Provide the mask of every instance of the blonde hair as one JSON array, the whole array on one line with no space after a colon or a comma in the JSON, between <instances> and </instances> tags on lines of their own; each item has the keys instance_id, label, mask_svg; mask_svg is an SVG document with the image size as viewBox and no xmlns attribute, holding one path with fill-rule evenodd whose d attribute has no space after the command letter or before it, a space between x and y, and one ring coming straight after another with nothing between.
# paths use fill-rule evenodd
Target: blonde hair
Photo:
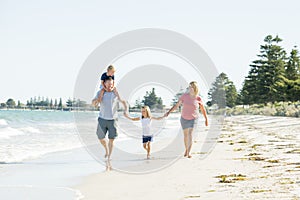
<instances>
[{"instance_id":1,"label":"blonde hair","mask_svg":"<svg viewBox=\"0 0 300 200\"><path fill-rule=\"evenodd\" d=\"M107 71L110 71L111 70L115 72L115 69L113 65L109 65L107 68Z\"/></svg>"},{"instance_id":2,"label":"blonde hair","mask_svg":"<svg viewBox=\"0 0 300 200\"><path fill-rule=\"evenodd\" d=\"M149 106L142 106L142 110L143 108L146 112L145 118L151 118L152 117L151 112ZM142 115L142 117L143 117L143 116Z\"/></svg>"},{"instance_id":3,"label":"blonde hair","mask_svg":"<svg viewBox=\"0 0 300 200\"><path fill-rule=\"evenodd\" d=\"M198 85L196 81L192 81L192 83L191 81L189 85L194 89L194 96L197 96L199 92Z\"/></svg>"}]
</instances>

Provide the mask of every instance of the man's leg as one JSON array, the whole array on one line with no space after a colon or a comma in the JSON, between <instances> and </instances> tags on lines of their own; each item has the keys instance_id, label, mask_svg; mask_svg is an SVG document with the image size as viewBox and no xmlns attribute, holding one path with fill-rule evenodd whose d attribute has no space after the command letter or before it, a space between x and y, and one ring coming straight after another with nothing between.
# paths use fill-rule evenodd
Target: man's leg
<instances>
[{"instance_id":1,"label":"man's leg","mask_svg":"<svg viewBox=\"0 0 300 200\"><path fill-rule=\"evenodd\" d=\"M112 158L111 157L111 156L113 149L113 144L114 140L117 136L117 131L116 127L115 120L108 120L107 122L108 130L109 134L108 135L109 141L108 148L109 150L108 159Z\"/></svg>"},{"instance_id":2,"label":"man's leg","mask_svg":"<svg viewBox=\"0 0 300 200\"><path fill-rule=\"evenodd\" d=\"M105 149L105 153L106 152L104 157L106 158L107 157L109 153L108 152L107 143L105 139L104 137L104 139L100 139L100 143L102 144Z\"/></svg>"},{"instance_id":3,"label":"man's leg","mask_svg":"<svg viewBox=\"0 0 300 200\"><path fill-rule=\"evenodd\" d=\"M106 123L104 119L98 118L98 120L97 133L96 131L99 140L100 142L103 146L105 150L105 157L104 155L105 159L108 155L108 151L107 144L105 137L107 130L105 123Z\"/></svg>"},{"instance_id":4,"label":"man's leg","mask_svg":"<svg viewBox=\"0 0 300 200\"><path fill-rule=\"evenodd\" d=\"M109 147L108 159L109 161L112 153L113 147L113 145L114 139L109 139L108 147Z\"/></svg>"}]
</instances>

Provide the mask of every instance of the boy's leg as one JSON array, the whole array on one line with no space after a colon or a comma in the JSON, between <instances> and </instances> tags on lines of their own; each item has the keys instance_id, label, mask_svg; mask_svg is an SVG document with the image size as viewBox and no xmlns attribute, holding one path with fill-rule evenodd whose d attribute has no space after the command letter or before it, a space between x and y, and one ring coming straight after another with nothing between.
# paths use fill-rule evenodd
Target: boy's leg
<instances>
[{"instance_id":1,"label":"boy's leg","mask_svg":"<svg viewBox=\"0 0 300 200\"><path fill-rule=\"evenodd\" d=\"M97 101L98 100L100 102L101 102L104 94L104 90L105 91L103 87L100 91L100 95L99 93Z\"/></svg>"},{"instance_id":2,"label":"boy's leg","mask_svg":"<svg viewBox=\"0 0 300 200\"><path fill-rule=\"evenodd\" d=\"M121 100L121 99L116 87L114 87L113 91L115 95L116 95L119 100Z\"/></svg>"}]
</instances>

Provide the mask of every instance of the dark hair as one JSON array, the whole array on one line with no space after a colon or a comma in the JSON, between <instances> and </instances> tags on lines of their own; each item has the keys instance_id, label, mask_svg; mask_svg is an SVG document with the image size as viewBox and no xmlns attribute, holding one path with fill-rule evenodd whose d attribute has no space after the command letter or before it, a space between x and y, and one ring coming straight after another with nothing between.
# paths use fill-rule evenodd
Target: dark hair
<instances>
[{"instance_id":1,"label":"dark hair","mask_svg":"<svg viewBox=\"0 0 300 200\"><path fill-rule=\"evenodd\" d=\"M104 82L113 80L112 76L109 76L105 78L104 81Z\"/></svg>"}]
</instances>

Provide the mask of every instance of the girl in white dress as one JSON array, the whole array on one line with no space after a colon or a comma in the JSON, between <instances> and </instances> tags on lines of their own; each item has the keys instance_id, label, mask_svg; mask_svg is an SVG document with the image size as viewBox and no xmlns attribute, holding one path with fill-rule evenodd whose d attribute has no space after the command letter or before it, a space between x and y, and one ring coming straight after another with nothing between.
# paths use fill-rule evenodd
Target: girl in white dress
<instances>
[{"instance_id":1,"label":"girl in white dress","mask_svg":"<svg viewBox=\"0 0 300 200\"><path fill-rule=\"evenodd\" d=\"M153 135L150 130L151 124L152 119L156 120L160 120L164 118L164 116L160 117L153 117L151 114L150 108L147 106L143 106L141 110L141 114L143 114L139 117L133 118L129 117L127 113L124 113L124 116L129 119L133 121L141 121L142 125L143 133L143 146L144 148L147 152L147 159L150 159L150 151L151 147L150 144L153 140Z\"/></svg>"}]
</instances>

